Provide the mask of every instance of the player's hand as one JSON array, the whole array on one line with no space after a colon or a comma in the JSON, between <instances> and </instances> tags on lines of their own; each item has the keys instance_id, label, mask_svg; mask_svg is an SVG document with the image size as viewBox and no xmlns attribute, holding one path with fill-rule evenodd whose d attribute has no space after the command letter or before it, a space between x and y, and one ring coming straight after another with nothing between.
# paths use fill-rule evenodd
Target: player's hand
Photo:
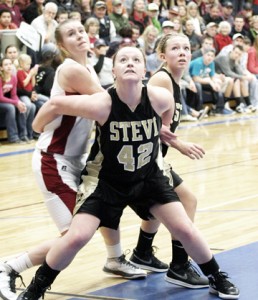
<instances>
[{"instance_id":1,"label":"player's hand","mask_svg":"<svg viewBox=\"0 0 258 300\"><path fill-rule=\"evenodd\" d=\"M194 160L195 159L201 159L205 155L205 151L204 150L200 145L189 142L180 141L180 147L177 149L184 155L185 155Z\"/></svg>"}]
</instances>

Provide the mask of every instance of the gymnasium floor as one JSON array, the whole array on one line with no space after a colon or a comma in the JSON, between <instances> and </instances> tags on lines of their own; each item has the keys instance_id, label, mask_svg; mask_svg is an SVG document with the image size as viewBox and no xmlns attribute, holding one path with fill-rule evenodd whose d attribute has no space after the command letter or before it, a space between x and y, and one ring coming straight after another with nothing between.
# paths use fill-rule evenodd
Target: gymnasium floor
<instances>
[{"instance_id":1,"label":"gymnasium floor","mask_svg":"<svg viewBox=\"0 0 258 300\"><path fill-rule=\"evenodd\" d=\"M99 297L96 299L101 299L146 300L208 300L219 299L216 297L208 293L208 289L201 289L193 290L184 288L167 283L164 279L164 274L155 274L153 273L148 276L146 280L140 280L130 281L107 288L95 291L95 292L89 294ZM257 273L258 261L258 242L257 242L215 255L223 270L226 270L231 276L233 282L240 288L241 294L240 300L255 300L258 298L257 293L258 271ZM86 299L79 297L67 298L73 300ZM95 299L93 298L86 298L87 299Z\"/></svg>"},{"instance_id":2,"label":"gymnasium floor","mask_svg":"<svg viewBox=\"0 0 258 300\"><path fill-rule=\"evenodd\" d=\"M206 145L209 149L207 158L208 164L201 162L190 162L186 159L184 163L176 161L177 167L182 177L189 182L194 176L198 186L192 185L200 198L196 222L201 230L205 234L212 249L223 271L228 272L233 282L239 287L241 292L240 300L258 300L258 294L258 164L258 113L248 115L236 116L228 118L212 118L196 123L181 123L178 134L191 141L191 137L199 141L202 134L212 140L211 146ZM189 290L167 283L164 279L164 273L158 274L149 274L145 280L126 281L112 278L106 283L105 275L100 271L105 257L105 250L102 243L101 250L103 257L94 263L98 273L90 278L90 271L82 275L77 265L69 267L67 274L73 276L60 284L53 285L52 290L46 293L45 300L54 299L77 300L88 299L131 300L207 300L218 299L217 297L208 293L208 289ZM18 232L22 230L22 222L29 222L26 228L30 240L39 238L34 234L30 236L33 226L42 226L46 231L46 236L52 231L54 226L46 212L38 210L40 205L33 197L33 201L28 199L28 204L21 207L24 211L19 211L19 215L14 215L19 207L12 202L3 201L0 211L1 245L0 249L1 259L24 249L25 245L19 246L16 239L17 247L8 245L13 227L18 229L15 238L19 239L23 236ZM5 170L1 172L1 164L13 157L17 159L33 152L33 145L11 148L5 147L4 143L0 148L0 181L1 185L0 198L5 200L3 175ZM228 186L227 195L223 190L223 197L228 200L221 203L211 194L215 191L222 193L218 188L212 189L209 185L223 185L223 181ZM120 226L129 234L136 226L137 230L132 238L134 246L138 231L138 225L132 225L132 219L129 224ZM214 182L213 172L219 173L220 181L211 183L204 181L208 174ZM92 244L94 255L98 256L99 233ZM158 258L165 258L169 262L170 250L168 246L165 253L159 252ZM25 209L31 207L36 207L36 213L25 214ZM230 176L240 177L232 184L227 181ZM132 248L131 241L124 240L125 245ZM125 212L127 219L131 218L131 212ZM205 202L208 189L210 202ZM93 280L95 284L86 283L88 279ZM26 278L26 284L34 271ZM213 131L215 127L220 128L218 132ZM17 218L24 221L18 221L20 226L17 227ZM229 140L230 135L234 136L234 140ZM80 254L77 262L81 265ZM224 157L219 162L218 157ZM248 182L244 185L246 177ZM243 145L243 151L239 148ZM253 172L249 178L249 172ZM246 190L242 189L246 184ZM42 238L45 238L42 230Z\"/></svg>"}]
</instances>

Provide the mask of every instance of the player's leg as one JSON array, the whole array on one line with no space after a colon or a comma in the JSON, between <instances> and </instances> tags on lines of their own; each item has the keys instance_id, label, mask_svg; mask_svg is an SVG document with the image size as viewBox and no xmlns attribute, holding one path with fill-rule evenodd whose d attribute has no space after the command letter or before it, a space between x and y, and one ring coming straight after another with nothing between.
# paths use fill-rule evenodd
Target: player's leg
<instances>
[{"instance_id":1,"label":"player's leg","mask_svg":"<svg viewBox=\"0 0 258 300\"><path fill-rule=\"evenodd\" d=\"M122 251L120 240L120 230L115 230L101 226L100 230L105 242L106 247L107 251L107 260L102 270L108 274L121 276L127 279L133 279L146 277L147 273L143 270L138 267L133 265L130 261L126 260L125 255Z\"/></svg>"},{"instance_id":2,"label":"player's leg","mask_svg":"<svg viewBox=\"0 0 258 300\"><path fill-rule=\"evenodd\" d=\"M85 213L80 213L75 215L67 233L56 241L49 251L46 257L46 261L40 266L30 284L25 291L20 294L17 299L21 300L34 300L41 299L44 295L46 291L51 285L60 272L69 266L72 261L81 248L87 244L91 239L96 231L100 223L99 219L93 215Z\"/></svg>"},{"instance_id":3,"label":"player's leg","mask_svg":"<svg viewBox=\"0 0 258 300\"><path fill-rule=\"evenodd\" d=\"M166 276L167 281L171 282L171 283L175 282L180 285L185 286L189 288L193 288L208 287L209 283L208 279L204 277L200 276L199 272L196 269L192 264L184 247L180 241L173 234L172 241L172 246L173 258ZM174 189L178 196L189 218L190 218L193 223L194 219L197 205L197 200L195 196L183 181L178 186Z\"/></svg>"},{"instance_id":4,"label":"player's leg","mask_svg":"<svg viewBox=\"0 0 258 300\"><path fill-rule=\"evenodd\" d=\"M177 201L161 205L154 205L150 211L156 218L160 220L169 231L172 234L181 242L187 252L199 266L204 274L209 278L210 292L219 295L220 298L225 299L238 299L240 293L237 287L229 281L226 273L221 271L218 264L212 254L207 243L199 231L187 215L181 203ZM166 275L166 280L168 279Z\"/></svg>"},{"instance_id":5,"label":"player's leg","mask_svg":"<svg viewBox=\"0 0 258 300\"><path fill-rule=\"evenodd\" d=\"M168 269L168 264L161 261L155 256L155 254L157 247L153 246L153 241L156 234L161 223L157 220L153 220L147 221L142 220L142 221L139 233L137 245L133 250L133 252L130 258L130 262L134 265L143 269L154 272L166 272Z\"/></svg>"},{"instance_id":6,"label":"player's leg","mask_svg":"<svg viewBox=\"0 0 258 300\"><path fill-rule=\"evenodd\" d=\"M71 169L75 169L70 162L66 162L59 156L52 156L40 153L42 151L35 150L33 154L32 163L33 168L39 188L43 194L44 200L49 213L62 236L69 228L72 218L72 208L74 207L77 187L77 176L79 176L79 172L74 171L66 172L62 171L62 165L66 165ZM0 264L0 296L4 299L17 299L15 283L16 278L21 278L20 273L34 266L40 265L45 261L46 255L57 239L53 238L38 245L20 255L10 259L5 262Z\"/></svg>"}]
</instances>

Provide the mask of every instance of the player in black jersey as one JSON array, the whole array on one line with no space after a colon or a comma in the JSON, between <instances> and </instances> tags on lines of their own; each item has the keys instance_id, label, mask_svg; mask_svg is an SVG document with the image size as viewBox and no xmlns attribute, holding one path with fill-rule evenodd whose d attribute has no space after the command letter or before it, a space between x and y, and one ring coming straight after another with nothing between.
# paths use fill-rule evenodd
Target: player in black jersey
<instances>
[{"instance_id":1,"label":"player in black jersey","mask_svg":"<svg viewBox=\"0 0 258 300\"><path fill-rule=\"evenodd\" d=\"M170 91L173 95L172 99L175 104L175 109L173 117L173 121L170 126L170 130L174 133L179 125L182 107L180 93L180 88L179 83L185 70L188 66L191 59L191 54L189 41L188 37L182 34L174 33L163 36L160 41L157 50L160 57L164 62L161 67L149 80L150 85L163 87ZM197 288L208 287L209 283L208 279L201 277L188 259L188 255L180 242L173 237L172 243L173 255L173 259L166 276L166 280L172 283L190 288ZM197 203L197 199L180 177L171 167L171 173L173 180L173 189L178 195L190 219L194 221ZM198 145L177 139L175 139L172 146L178 150L183 154L193 159L201 159L205 153L202 147ZM137 245L130 259L132 263L141 268L146 269L145 265L141 263L141 258L146 256L145 254L149 249L149 244L145 243L145 236L148 235L141 226ZM163 157L167 155L168 146L163 143L162 148ZM159 225L156 222L156 232Z\"/></svg>"},{"instance_id":2,"label":"player in black jersey","mask_svg":"<svg viewBox=\"0 0 258 300\"><path fill-rule=\"evenodd\" d=\"M195 226L187 215L177 195L170 184L170 172L165 173L160 147L160 136L166 144L175 138L169 129L173 111L172 95L164 88L150 86L146 87L141 86L145 71L144 56L138 48L126 47L119 50L114 58L114 66L113 71L116 78L116 88L107 93L99 93L92 96L69 96L57 97L47 102L51 112L67 115L76 115L97 121L98 139L99 150L92 154L91 159L86 166L87 174L83 178L78 199L77 212L66 235L60 238L48 253L45 262L37 271L35 277L25 291L19 296L17 300L35 300L40 298L54 281L57 275L70 264L77 253L92 237L99 226L106 226L113 229L117 229L124 208L129 205L140 217L146 220L154 217L164 224L170 232L176 235L185 248L187 252L199 265L204 274L210 278L210 286L214 293L218 293L221 298L225 296L229 299L237 299L240 291L231 283L220 269L207 244ZM160 135L162 123L164 124Z\"/></svg>"}]
</instances>

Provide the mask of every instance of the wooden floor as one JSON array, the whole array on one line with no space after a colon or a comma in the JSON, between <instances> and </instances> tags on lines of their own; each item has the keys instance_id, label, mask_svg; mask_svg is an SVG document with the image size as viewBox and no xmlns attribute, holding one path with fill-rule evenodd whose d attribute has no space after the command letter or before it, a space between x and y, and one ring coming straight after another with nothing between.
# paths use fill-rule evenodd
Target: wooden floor
<instances>
[{"instance_id":1,"label":"wooden floor","mask_svg":"<svg viewBox=\"0 0 258 300\"><path fill-rule=\"evenodd\" d=\"M198 211L196 217L196 223L208 241L211 248L215 254L221 251L235 248L258 240L258 114L249 115L209 118L197 123L182 123L177 133L182 139L198 143L204 146L206 154L204 159L193 161L170 149L168 158L175 169L198 197ZM28 249L47 239L57 236L58 232L48 214L45 208L42 196L35 182L31 168L31 158L34 145L12 146L1 141L0 155L0 262ZM95 290L122 282L122 279L108 277L101 271L106 258L105 247L98 231L89 244L78 255L69 268L62 272L52 287L52 292L69 293L76 295L83 295ZM123 250L133 249L137 240L140 221L131 210L127 208L121 222ZM170 262L171 250L169 234L162 225L155 239L155 243L159 248L157 256L167 262ZM28 284L36 269L34 268L23 273L24 282ZM46 299L69 299L63 295L48 295Z\"/></svg>"}]
</instances>

